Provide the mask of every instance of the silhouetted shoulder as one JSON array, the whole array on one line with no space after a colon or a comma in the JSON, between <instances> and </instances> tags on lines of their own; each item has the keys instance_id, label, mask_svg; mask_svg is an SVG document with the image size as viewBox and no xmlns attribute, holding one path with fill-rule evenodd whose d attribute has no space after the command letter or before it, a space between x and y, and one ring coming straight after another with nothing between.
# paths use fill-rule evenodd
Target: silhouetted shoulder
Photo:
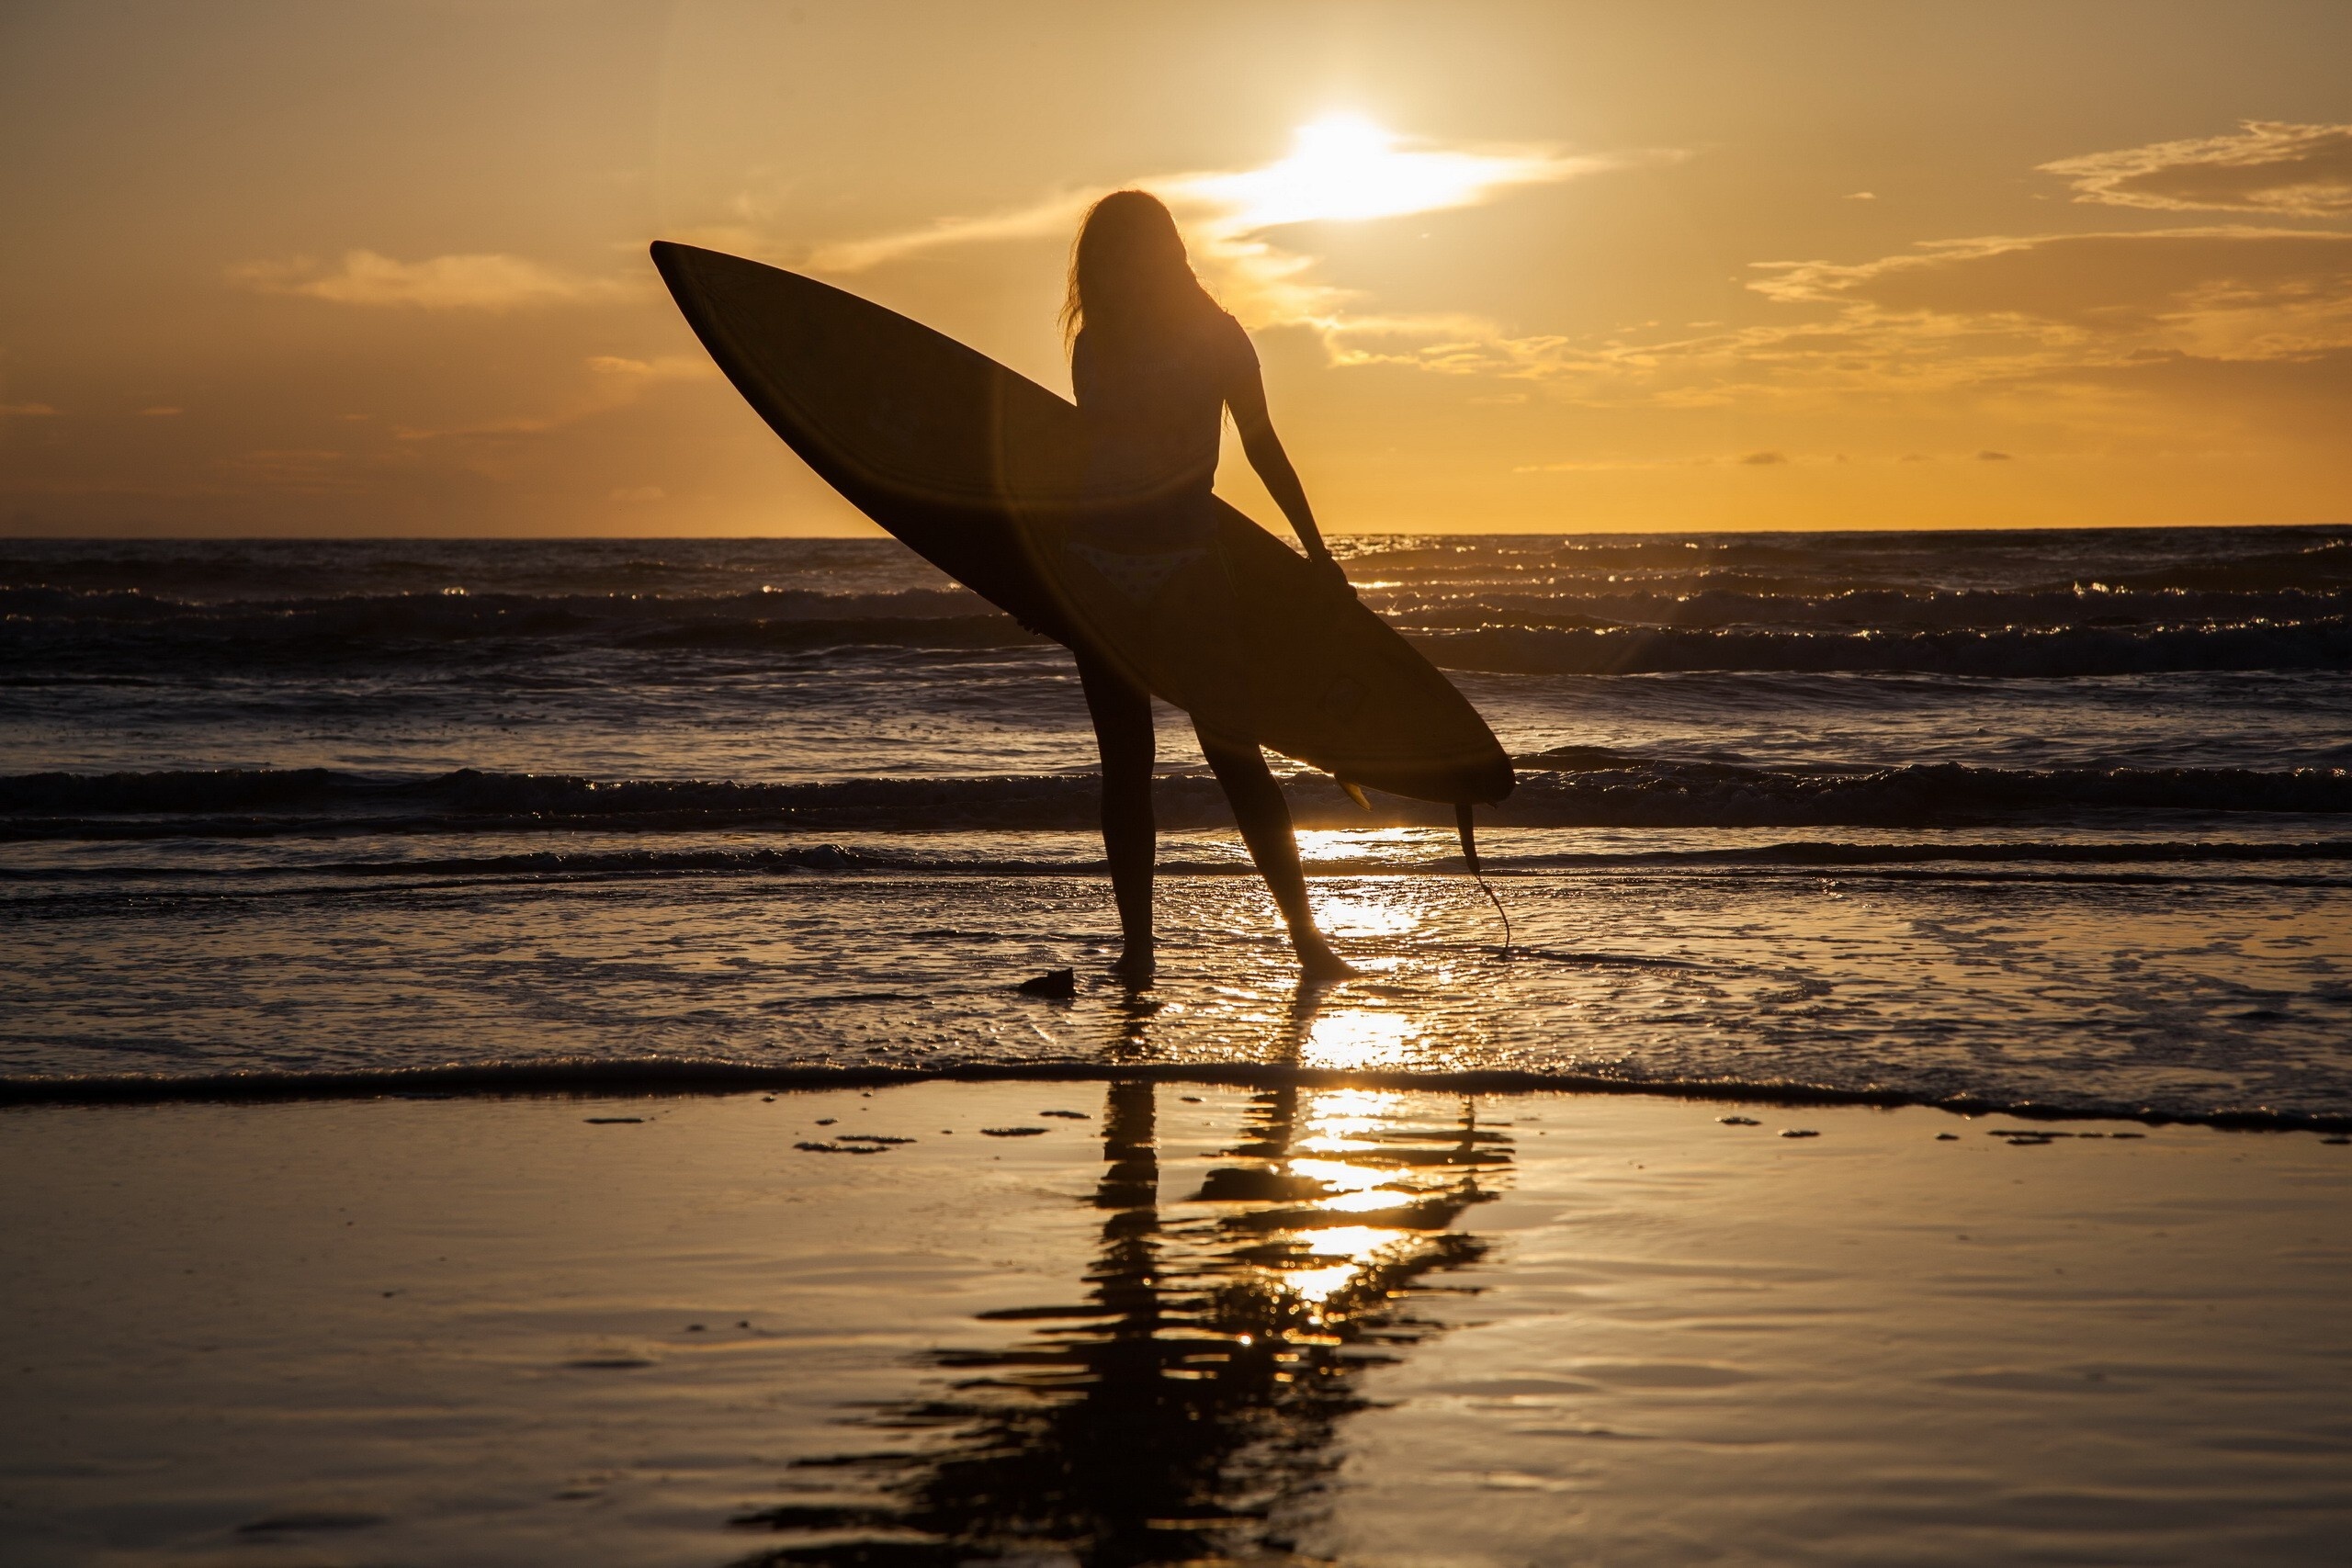
<instances>
[{"instance_id":1,"label":"silhouetted shoulder","mask_svg":"<svg viewBox=\"0 0 2352 1568\"><path fill-rule=\"evenodd\" d=\"M1218 310L1212 331L1223 357L1228 357L1233 368L1255 370L1259 365L1253 345L1245 329L1229 312Z\"/></svg>"},{"instance_id":2,"label":"silhouetted shoulder","mask_svg":"<svg viewBox=\"0 0 2352 1568\"><path fill-rule=\"evenodd\" d=\"M1227 400L1247 403L1259 395L1255 390L1261 384L1261 371L1256 353L1245 329L1231 314L1219 309L1210 322L1206 333L1216 384Z\"/></svg>"}]
</instances>

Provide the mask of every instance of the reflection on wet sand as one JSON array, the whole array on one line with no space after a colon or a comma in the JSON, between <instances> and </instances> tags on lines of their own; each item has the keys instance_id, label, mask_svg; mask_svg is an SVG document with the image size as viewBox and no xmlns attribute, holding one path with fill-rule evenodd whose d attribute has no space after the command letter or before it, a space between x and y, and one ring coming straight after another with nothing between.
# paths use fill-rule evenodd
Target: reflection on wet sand
<instances>
[{"instance_id":1,"label":"reflection on wet sand","mask_svg":"<svg viewBox=\"0 0 2352 1568\"><path fill-rule=\"evenodd\" d=\"M1471 1205L1486 1201L1509 1156L1505 1135L1479 1125L1474 1101L1449 1122L1413 1122L1414 1100L1392 1093L1285 1088L1256 1095L1238 1142L1220 1152L1198 1186L1159 1162L1154 1085L1115 1082L1107 1089L1102 1176L1091 1201L1106 1214L1083 1301L988 1314L1038 1325L1029 1338L999 1349L937 1352L931 1362L957 1375L945 1397L907 1400L857 1418L869 1430L911 1435L914 1447L800 1461L796 1480L837 1483L829 1491L739 1517L737 1525L793 1538L749 1559L753 1563L930 1565L1046 1550L1092 1567L1280 1554L1317 1511L1317 1494L1341 1461L1334 1441L1340 1418L1366 1405L1360 1375L1437 1330L1413 1312L1414 1295L1442 1289L1424 1277L1477 1262L1488 1244L1448 1227Z\"/></svg>"}]
</instances>

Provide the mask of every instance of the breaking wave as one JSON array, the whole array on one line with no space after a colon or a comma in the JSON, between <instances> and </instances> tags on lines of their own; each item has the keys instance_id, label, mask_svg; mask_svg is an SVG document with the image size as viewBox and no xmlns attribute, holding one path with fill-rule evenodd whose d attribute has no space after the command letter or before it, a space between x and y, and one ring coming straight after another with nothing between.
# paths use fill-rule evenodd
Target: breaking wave
<instances>
[{"instance_id":1,"label":"breaking wave","mask_svg":"<svg viewBox=\"0 0 2352 1568\"><path fill-rule=\"evenodd\" d=\"M1926 673L1987 678L2059 678L2202 671L2342 669L2352 662L2352 620L2338 615L2304 622L2256 621L2206 626L2016 627L1936 630L1699 629L1681 627L1537 627L1488 625L1471 631L1414 633L1416 645L1442 669L1521 674L1634 674L1725 671L1817 673L1851 672Z\"/></svg>"},{"instance_id":2,"label":"breaking wave","mask_svg":"<svg viewBox=\"0 0 2352 1568\"><path fill-rule=\"evenodd\" d=\"M407 833L537 830L1090 830L1100 813L1098 780L1087 773L959 778L870 778L804 783L629 780L461 770L428 778L386 779L328 769L22 774L0 778L0 839L255 838L342 830ZM1808 773L1716 763L1651 761L1579 748L1520 760L1521 785L1508 801L1481 818L1505 827L1805 827L1949 828L2008 821L2066 822L2092 814L2175 812L2330 816L2352 812L2352 769L2125 768L2026 770L1928 763L1855 773ZM1304 827L1350 828L1450 822L1449 808L1378 795L1368 817L1320 774L1288 780L1295 812ZM1161 822L1178 829L1229 822L1222 791L1205 775L1176 773L1155 782Z\"/></svg>"}]
</instances>

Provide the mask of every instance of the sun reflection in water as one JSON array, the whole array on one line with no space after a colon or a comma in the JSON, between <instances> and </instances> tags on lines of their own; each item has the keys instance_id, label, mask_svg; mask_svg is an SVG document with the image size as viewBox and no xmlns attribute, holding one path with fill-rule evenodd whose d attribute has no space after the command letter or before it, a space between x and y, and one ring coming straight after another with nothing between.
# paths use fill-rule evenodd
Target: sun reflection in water
<instances>
[{"instance_id":1,"label":"sun reflection in water","mask_svg":"<svg viewBox=\"0 0 2352 1568\"><path fill-rule=\"evenodd\" d=\"M1319 1181L1328 1186L1349 1191L1356 1191L1386 1186L1388 1172L1332 1159L1294 1158L1288 1162L1288 1169L1294 1175ZM1358 1144L1357 1147L1370 1147L1365 1144Z\"/></svg>"},{"instance_id":2,"label":"sun reflection in water","mask_svg":"<svg viewBox=\"0 0 2352 1568\"><path fill-rule=\"evenodd\" d=\"M1324 1194L1310 1202L1311 1213L1333 1216L1386 1213L1452 1184L1450 1178L1433 1187L1380 1154L1384 1145L1376 1134L1392 1127L1405 1100L1400 1094L1362 1089L1337 1089L1307 1093L1299 1108L1299 1134L1282 1167L1286 1176L1320 1185ZM1272 1270L1272 1283L1319 1319L1326 1305L1384 1259L1395 1259L1415 1241L1414 1231L1389 1226L1308 1224L1286 1231L1282 1238L1296 1249L1301 1266ZM1329 1036L1311 1031L1307 1060L1319 1060L1318 1046L1348 1057L1347 1065L1363 1065L1408 1051L1413 1032L1410 1021L1399 1015L1354 1011L1330 1013L1316 1021Z\"/></svg>"},{"instance_id":3,"label":"sun reflection in water","mask_svg":"<svg viewBox=\"0 0 2352 1568\"><path fill-rule=\"evenodd\" d=\"M1295 834L1302 861L1308 863L1339 860L1402 860L1408 858L1398 852L1429 842L1441 847L1452 840L1428 829L1391 828L1386 829L1300 829Z\"/></svg>"},{"instance_id":4,"label":"sun reflection in water","mask_svg":"<svg viewBox=\"0 0 2352 1568\"><path fill-rule=\"evenodd\" d=\"M840 1499L797 1491L735 1523L804 1536L862 1532L844 1547L794 1545L764 1562L877 1561L919 1541L925 1562L1026 1559L1141 1563L1290 1560L1287 1540L1271 1553L1266 1520L1283 1517L1283 1499L1312 1500L1329 1482L1338 1417L1372 1404L1359 1379L1445 1325L1413 1304L1431 1276L1477 1264L1489 1245L1459 1226L1469 1206L1487 1201L1510 1164L1508 1132L1481 1125L1476 1102L1427 1094L1289 1084L1252 1091L1236 1126L1227 1109L1145 1082L1119 1082L1105 1093L1100 1242L1083 1278L1083 1303L984 1314L1011 1336L925 1358L956 1379L858 1417L927 1441L820 1459ZM1343 1033L1404 1042L1401 1017L1363 1012L1340 1017ZM1208 1134L1214 1169L1163 1165L1165 1148Z\"/></svg>"},{"instance_id":5,"label":"sun reflection in water","mask_svg":"<svg viewBox=\"0 0 2352 1568\"><path fill-rule=\"evenodd\" d=\"M1414 1021L1404 1014L1351 1009L1323 1012L1310 1022L1299 1055L1305 1066L1335 1068L1367 1068L1403 1066L1415 1058L1419 1032Z\"/></svg>"},{"instance_id":6,"label":"sun reflection in water","mask_svg":"<svg viewBox=\"0 0 2352 1568\"><path fill-rule=\"evenodd\" d=\"M1336 1154L1372 1149L1375 1145L1361 1136L1381 1127L1396 1115L1404 1099L1398 1092L1368 1089L1344 1089L1313 1092L1300 1115L1304 1129L1292 1146L1316 1154Z\"/></svg>"},{"instance_id":7,"label":"sun reflection in water","mask_svg":"<svg viewBox=\"0 0 2352 1568\"><path fill-rule=\"evenodd\" d=\"M1411 1233L1400 1230L1351 1225L1312 1232L1310 1243L1318 1259L1337 1258L1337 1261L1320 1262L1314 1267L1286 1270L1278 1276L1282 1290L1311 1306L1320 1307L1342 1292L1385 1253L1410 1240Z\"/></svg>"},{"instance_id":8,"label":"sun reflection in water","mask_svg":"<svg viewBox=\"0 0 2352 1568\"><path fill-rule=\"evenodd\" d=\"M1315 1208L1327 1213L1367 1213L1392 1209L1412 1201L1414 1194L1385 1187L1377 1187L1334 1194L1317 1201Z\"/></svg>"},{"instance_id":9,"label":"sun reflection in water","mask_svg":"<svg viewBox=\"0 0 2352 1568\"><path fill-rule=\"evenodd\" d=\"M1368 889L1360 886L1344 893L1329 893L1310 897L1318 925L1329 935L1341 938L1386 937L1403 936L1417 931L1422 923L1421 900L1400 886Z\"/></svg>"}]
</instances>

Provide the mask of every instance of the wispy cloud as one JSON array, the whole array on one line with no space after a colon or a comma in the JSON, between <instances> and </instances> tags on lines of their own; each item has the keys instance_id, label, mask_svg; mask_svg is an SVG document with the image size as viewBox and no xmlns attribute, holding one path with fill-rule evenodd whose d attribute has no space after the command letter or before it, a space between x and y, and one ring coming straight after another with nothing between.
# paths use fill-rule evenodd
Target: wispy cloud
<instances>
[{"instance_id":1,"label":"wispy cloud","mask_svg":"<svg viewBox=\"0 0 2352 1568\"><path fill-rule=\"evenodd\" d=\"M1758 264L1753 289L1795 319L1587 336L1505 336L1475 319L1340 317L1326 333L1340 362L1404 364L1431 370L1544 382L1555 396L1594 403L1696 407L1900 397L2028 384L2153 381L2151 367L2166 365L2175 392L2196 381L2195 367L2237 367L2236 378L2261 367L2324 367L2352 356L2352 234L2233 225L2134 232L1986 236L1924 243L1905 253L1851 264L1819 261ZM2084 199L2145 208L2225 207L2310 216L2352 211L2352 127L2250 123L2241 134L2064 161L2045 167L2074 179Z\"/></svg>"},{"instance_id":2,"label":"wispy cloud","mask_svg":"<svg viewBox=\"0 0 2352 1568\"><path fill-rule=\"evenodd\" d=\"M653 389L665 383L710 379L720 374L707 356L680 355L645 360L612 355L592 355L583 362L589 378L557 412L520 415L442 427L394 426L393 436L401 442L430 442L466 438L533 436L551 433L583 420L628 406Z\"/></svg>"},{"instance_id":3,"label":"wispy cloud","mask_svg":"<svg viewBox=\"0 0 2352 1568\"><path fill-rule=\"evenodd\" d=\"M800 263L810 270L838 276L856 273L934 250L970 244L1066 235L1072 231L1087 206L1102 193L1071 191L1057 194L1022 208L976 218L949 217L915 229L820 246L807 254Z\"/></svg>"},{"instance_id":4,"label":"wispy cloud","mask_svg":"<svg viewBox=\"0 0 2352 1568\"><path fill-rule=\"evenodd\" d=\"M664 381L716 378L719 372L706 355L677 355L644 360L612 355L593 355L584 362L592 373L600 378L615 378L639 388Z\"/></svg>"},{"instance_id":5,"label":"wispy cloud","mask_svg":"<svg viewBox=\"0 0 2352 1568\"><path fill-rule=\"evenodd\" d=\"M212 458L208 468L232 491L264 491L297 495L350 494L365 490L372 481L375 466L345 451L317 448L266 448Z\"/></svg>"},{"instance_id":6,"label":"wispy cloud","mask_svg":"<svg viewBox=\"0 0 2352 1568\"><path fill-rule=\"evenodd\" d=\"M0 403L0 419L12 418L40 418L54 417L58 412L53 406L42 402L24 401L12 403Z\"/></svg>"},{"instance_id":7,"label":"wispy cloud","mask_svg":"<svg viewBox=\"0 0 2352 1568\"><path fill-rule=\"evenodd\" d=\"M1148 175L1128 182L1168 201L1186 231L1195 266L1227 306L1250 326L1307 326L1322 334L1337 362L1356 364L1401 355L1438 370L1493 361L1502 334L1493 322L1465 315L1376 315L1359 312L1361 296L1317 276L1317 258L1284 243L1278 231L1309 222L1363 221L1484 205L1513 191L1565 182L1604 171L1678 159L1677 152L1571 155L1549 147L1442 147L1402 138L1360 118L1341 116L1302 128L1286 156L1256 169ZM799 260L808 269L837 275L854 273L947 247L1015 240L1068 237L1100 190L1065 190L1021 208L978 217L944 219L915 229L818 247Z\"/></svg>"},{"instance_id":8,"label":"wispy cloud","mask_svg":"<svg viewBox=\"0 0 2352 1568\"><path fill-rule=\"evenodd\" d=\"M2312 217L2352 215L2352 124L2312 125L2249 120L2235 133L2202 139L2175 141L2055 161L2039 167L2071 181L2080 201L2168 211L2210 210Z\"/></svg>"},{"instance_id":9,"label":"wispy cloud","mask_svg":"<svg viewBox=\"0 0 2352 1568\"><path fill-rule=\"evenodd\" d=\"M2247 377L2312 378L2331 387L2352 358L2352 234L2242 227L2135 232L1984 237L1925 243L1909 252L1860 263L1761 263L1752 288L1794 319L1662 333L1628 333L1598 339L1526 338L1477 344L1481 372L1544 383L1552 396L1603 406L1704 407L1825 404L1885 407L1901 399L2007 389L2154 382L2160 368L2175 395L2189 395L2198 382L2245 388Z\"/></svg>"},{"instance_id":10,"label":"wispy cloud","mask_svg":"<svg viewBox=\"0 0 2352 1568\"><path fill-rule=\"evenodd\" d=\"M1792 467L1846 466L1858 461L1845 452L1792 453L1778 449L1640 458L1622 457L1581 458L1518 465L1510 471L1521 474L1637 472L1690 468L1773 468ZM1913 454L1900 461L1929 461L1924 455ZM1883 458L1863 458L1864 463L1889 461Z\"/></svg>"},{"instance_id":11,"label":"wispy cloud","mask_svg":"<svg viewBox=\"0 0 2352 1568\"><path fill-rule=\"evenodd\" d=\"M1906 254L1854 265L1822 263L1767 264L1770 276L1750 286L1776 301L1838 306L1842 331L1899 325L1914 339L2001 335L2075 357L2165 351L2240 359L2291 358L2352 345L2352 234L2243 226L2127 232L1980 238L1930 243Z\"/></svg>"},{"instance_id":12,"label":"wispy cloud","mask_svg":"<svg viewBox=\"0 0 2352 1568\"><path fill-rule=\"evenodd\" d=\"M639 288L624 279L586 276L504 254L451 254L407 263L364 249L346 252L338 264L323 265L309 257L247 263L230 269L232 282L262 292L304 296L342 304L368 307L501 312L519 309L605 302L639 293Z\"/></svg>"}]
</instances>

